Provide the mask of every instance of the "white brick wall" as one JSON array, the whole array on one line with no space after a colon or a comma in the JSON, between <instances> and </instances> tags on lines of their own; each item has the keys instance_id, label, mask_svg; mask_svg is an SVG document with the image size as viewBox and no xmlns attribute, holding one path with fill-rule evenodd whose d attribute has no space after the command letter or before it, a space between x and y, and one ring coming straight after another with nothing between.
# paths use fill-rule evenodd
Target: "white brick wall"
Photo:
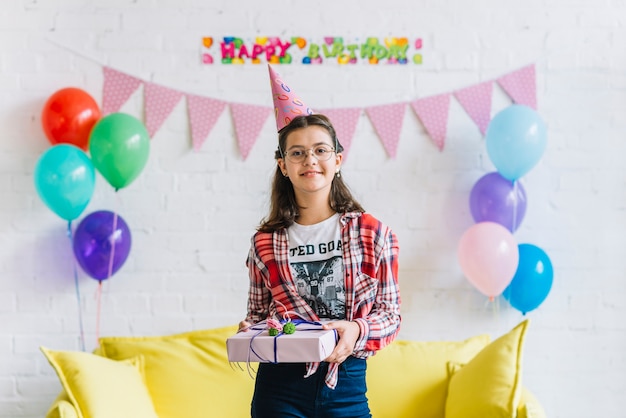
<instances>
[{"instance_id":1,"label":"white brick wall","mask_svg":"<svg viewBox=\"0 0 626 418\"><path fill-rule=\"evenodd\" d=\"M530 63L537 65L539 112L549 126L548 147L541 162L523 180L529 201L526 218L516 234L517 241L534 243L548 252L555 269L554 287L544 305L528 315L532 320L525 350L524 381L553 418L624 418L622 401L626 388L626 327L622 324L626 308L626 170L624 166L626 122L626 4L622 1L475 1L417 2L405 0L335 2L327 7L314 2L283 2L176 0L53 0L30 2L11 0L0 5L0 313L0 418L42 417L61 386L38 349L41 344L56 349L80 349L78 317L71 252L65 224L40 201L33 186L34 165L49 145L40 126L40 111L46 99L61 87L78 86L101 100L102 64L163 85L227 101L271 106L266 66L201 65L198 58L202 36L285 36L324 37L404 36L424 38L423 66L281 66L281 73L308 103L317 108L375 105L410 100L457 89L500 76ZM244 315L247 280L244 263L250 236L266 209L276 138L273 119L268 121L246 162L237 152L229 110L224 112L200 152L192 152L185 106L179 105L152 141L149 163L137 181L116 194L99 175L95 195L84 214L103 208L120 212L133 232L129 261L103 288L100 335L156 335L235 323ZM389 160L367 117L363 114L343 174L365 207L394 228L401 242L401 281L404 301L402 337L416 339L459 339L486 332L498 337L524 318L501 299L495 308L464 279L455 257L459 237L473 223L467 206L471 187L480 176L494 170L486 153L484 140L458 104L452 99L446 147L442 153L433 146L411 110L407 108L397 159ZM96 345L97 283L79 271L81 304L88 351ZM142 97L138 91L122 110L141 117ZM511 103L498 87L494 86L494 113Z\"/></svg>"}]
</instances>

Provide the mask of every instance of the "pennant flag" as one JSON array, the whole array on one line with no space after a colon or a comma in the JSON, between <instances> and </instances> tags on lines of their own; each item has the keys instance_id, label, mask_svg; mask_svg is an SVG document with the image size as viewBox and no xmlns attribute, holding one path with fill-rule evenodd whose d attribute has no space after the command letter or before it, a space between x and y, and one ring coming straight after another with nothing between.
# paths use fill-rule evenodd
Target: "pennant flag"
<instances>
[{"instance_id":1,"label":"pennant flag","mask_svg":"<svg viewBox=\"0 0 626 418\"><path fill-rule=\"evenodd\" d=\"M496 80L515 103L528 106L537 111L536 86L536 79L535 64L530 65L501 77Z\"/></svg>"},{"instance_id":2,"label":"pennant flag","mask_svg":"<svg viewBox=\"0 0 626 418\"><path fill-rule=\"evenodd\" d=\"M186 93L141 80L128 74L103 66L104 75L102 115L117 112L140 86L144 86L145 122L149 134L152 138L184 95L187 101L193 148L199 150L213 128L228 103L220 100ZM453 94L465 111L476 124L484 136L490 120L493 85L495 81L515 103L537 109L535 64L531 64L493 80L448 93L415 100L409 103L436 146L442 151L445 143L451 95ZM395 159L407 103L395 103L386 105L358 108L326 109L319 112L328 116L332 121L343 148L344 159L350 151L361 111L365 110L390 157ZM230 107L240 152L245 160L254 145L262 127L272 109L260 106L230 103Z\"/></svg>"},{"instance_id":3,"label":"pennant flag","mask_svg":"<svg viewBox=\"0 0 626 418\"><path fill-rule=\"evenodd\" d=\"M351 146L361 112L361 108L342 108L340 109L327 109L316 112L327 116L331 121L335 129L339 141L344 149L342 153L345 162Z\"/></svg>"},{"instance_id":4,"label":"pennant flag","mask_svg":"<svg viewBox=\"0 0 626 418\"><path fill-rule=\"evenodd\" d=\"M239 149L245 161L256 140L262 127L270 113L272 112L272 108L261 106L242 104L231 103L230 106L238 142Z\"/></svg>"},{"instance_id":5,"label":"pennant flag","mask_svg":"<svg viewBox=\"0 0 626 418\"><path fill-rule=\"evenodd\" d=\"M109 67L104 66L103 69L104 78L103 87L103 99L102 112L103 116L108 114L117 112L142 83L143 82L139 79L124 73L115 70Z\"/></svg>"},{"instance_id":6,"label":"pennant flag","mask_svg":"<svg viewBox=\"0 0 626 418\"><path fill-rule=\"evenodd\" d=\"M484 135L491 118L491 109L493 86L493 81L488 81L456 91L454 94L456 98L467 113L479 128L481 133Z\"/></svg>"},{"instance_id":7,"label":"pennant flag","mask_svg":"<svg viewBox=\"0 0 626 418\"><path fill-rule=\"evenodd\" d=\"M164 87L153 83L146 82L144 86L144 91L145 123L149 136L152 138L183 96L182 92Z\"/></svg>"},{"instance_id":8,"label":"pennant flag","mask_svg":"<svg viewBox=\"0 0 626 418\"><path fill-rule=\"evenodd\" d=\"M206 97L189 94L186 95L187 101L193 147L195 151L199 150L221 114L226 105L226 102Z\"/></svg>"},{"instance_id":9,"label":"pennant flag","mask_svg":"<svg viewBox=\"0 0 626 418\"><path fill-rule=\"evenodd\" d=\"M376 106L366 108L366 112L375 128L388 154L391 158L395 158L397 149L404 116L405 107L406 103L397 103L393 104Z\"/></svg>"},{"instance_id":10,"label":"pennant flag","mask_svg":"<svg viewBox=\"0 0 626 418\"><path fill-rule=\"evenodd\" d=\"M431 138L440 151L444 149L446 135L450 101L450 93L432 96L416 100L411 103L411 106Z\"/></svg>"}]
</instances>

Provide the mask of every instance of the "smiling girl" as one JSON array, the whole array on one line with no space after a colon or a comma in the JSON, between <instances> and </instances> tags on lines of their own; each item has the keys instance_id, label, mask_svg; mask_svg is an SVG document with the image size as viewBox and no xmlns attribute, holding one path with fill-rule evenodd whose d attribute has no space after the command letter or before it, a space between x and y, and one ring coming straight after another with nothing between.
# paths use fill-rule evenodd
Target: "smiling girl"
<instances>
[{"instance_id":1,"label":"smiling girl","mask_svg":"<svg viewBox=\"0 0 626 418\"><path fill-rule=\"evenodd\" d=\"M366 359L393 341L398 333L401 320L398 278L398 241L391 229L366 212L353 197L341 175L342 148L330 119L321 114L309 114L289 119L285 126L279 126L278 148L275 153L276 165L271 194L270 211L252 238L247 263L250 281L246 319L239 324L240 332L260 321L294 313L305 320L324 322L324 329L336 329L339 339L332 353L321 363L259 363L251 409L252 418L309 417L342 417L371 418L366 395Z\"/></svg>"}]
</instances>

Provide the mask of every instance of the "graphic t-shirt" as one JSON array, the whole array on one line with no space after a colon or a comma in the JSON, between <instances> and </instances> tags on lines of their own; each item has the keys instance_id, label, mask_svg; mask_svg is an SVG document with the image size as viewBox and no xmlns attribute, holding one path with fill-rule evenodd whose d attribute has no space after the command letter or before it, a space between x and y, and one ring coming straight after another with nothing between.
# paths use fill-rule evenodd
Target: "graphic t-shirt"
<instances>
[{"instance_id":1,"label":"graphic t-shirt","mask_svg":"<svg viewBox=\"0 0 626 418\"><path fill-rule=\"evenodd\" d=\"M314 225L300 225L295 223L288 228L289 248L289 262L292 274L299 293L307 302L321 319L345 319L345 290L341 235L340 230L340 214L336 214L326 220Z\"/></svg>"}]
</instances>

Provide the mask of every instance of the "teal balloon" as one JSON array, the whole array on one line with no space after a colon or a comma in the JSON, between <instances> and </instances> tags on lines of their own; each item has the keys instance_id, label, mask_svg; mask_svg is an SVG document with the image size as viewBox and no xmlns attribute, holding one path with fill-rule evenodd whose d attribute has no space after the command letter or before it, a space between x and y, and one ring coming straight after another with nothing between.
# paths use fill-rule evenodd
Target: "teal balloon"
<instances>
[{"instance_id":1,"label":"teal balloon","mask_svg":"<svg viewBox=\"0 0 626 418\"><path fill-rule=\"evenodd\" d=\"M540 248L531 244L519 244L519 262L517 270L510 284L503 292L503 297L516 309L525 314L535 309L541 305L547 297L551 289L553 281L553 267L550 259L546 253Z\"/></svg>"},{"instance_id":2,"label":"teal balloon","mask_svg":"<svg viewBox=\"0 0 626 418\"><path fill-rule=\"evenodd\" d=\"M489 157L499 173L505 178L512 181L519 179L531 170L540 160L545 150L547 143L547 127L536 111L529 107L522 105L511 105L496 114L489 123L486 134L486 146Z\"/></svg>"},{"instance_id":3,"label":"teal balloon","mask_svg":"<svg viewBox=\"0 0 626 418\"><path fill-rule=\"evenodd\" d=\"M50 148L41 156L36 165L34 175L35 186L38 194L44 203L55 213L62 218L69 221L73 220L80 216L88 204L93 194L95 186L95 170L91 161L85 152L73 145L65 144L59 144Z\"/></svg>"},{"instance_id":4,"label":"teal balloon","mask_svg":"<svg viewBox=\"0 0 626 418\"><path fill-rule=\"evenodd\" d=\"M130 115L122 113L113 113L102 118L98 121L90 133L89 146L90 153L95 167L109 183L117 190L127 186L134 181L141 172L148 160L150 145L150 138L144 124L136 118Z\"/></svg>"}]
</instances>

